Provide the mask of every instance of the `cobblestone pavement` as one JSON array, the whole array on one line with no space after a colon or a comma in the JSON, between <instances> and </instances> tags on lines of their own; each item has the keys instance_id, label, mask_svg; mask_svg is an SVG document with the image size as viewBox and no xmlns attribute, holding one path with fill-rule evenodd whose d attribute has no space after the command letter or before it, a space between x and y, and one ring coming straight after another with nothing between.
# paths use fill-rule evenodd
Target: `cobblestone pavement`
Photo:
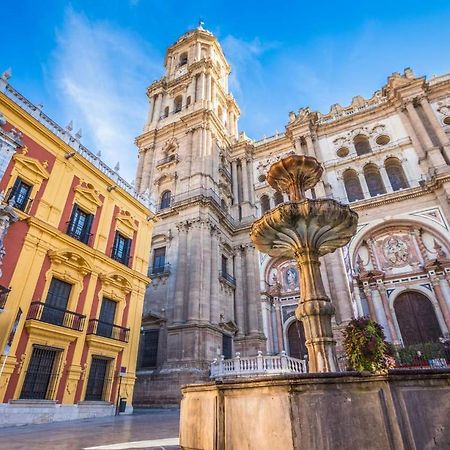
<instances>
[{"instance_id":1,"label":"cobblestone pavement","mask_svg":"<svg viewBox=\"0 0 450 450\"><path fill-rule=\"evenodd\" d=\"M147 409L145 410L138 410L132 415L71 421L64 422L16 427L0 428L0 450L85 450L125 450L129 449L164 450L172 450L179 449L178 443L179 423L179 409Z\"/></svg>"}]
</instances>

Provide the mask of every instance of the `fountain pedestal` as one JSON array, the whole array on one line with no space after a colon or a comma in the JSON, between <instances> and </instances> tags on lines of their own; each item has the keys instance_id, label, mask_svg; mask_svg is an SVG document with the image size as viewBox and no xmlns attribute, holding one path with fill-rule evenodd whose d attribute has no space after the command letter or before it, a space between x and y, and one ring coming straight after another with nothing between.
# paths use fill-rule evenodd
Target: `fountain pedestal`
<instances>
[{"instance_id":1,"label":"fountain pedestal","mask_svg":"<svg viewBox=\"0 0 450 450\"><path fill-rule=\"evenodd\" d=\"M305 192L314 187L319 180L323 170L319 162L314 157L292 155L272 165L267 176L268 183L277 190L288 193L290 202L280 205L267 213L252 225L251 238L258 250L273 257L282 256L296 260L299 267L300 279L300 301L296 311L296 317L303 322L308 351L310 372L336 372L338 368L331 325L331 318L336 310L325 292L320 271L320 257L347 244L356 231L358 216L348 206L329 199L314 200L306 198Z\"/></svg>"}]
</instances>

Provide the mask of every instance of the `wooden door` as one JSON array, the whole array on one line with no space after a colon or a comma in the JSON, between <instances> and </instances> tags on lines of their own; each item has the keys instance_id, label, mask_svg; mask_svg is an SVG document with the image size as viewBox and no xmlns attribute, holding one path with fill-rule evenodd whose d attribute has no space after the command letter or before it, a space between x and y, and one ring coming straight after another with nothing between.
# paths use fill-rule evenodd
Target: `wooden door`
<instances>
[{"instance_id":1,"label":"wooden door","mask_svg":"<svg viewBox=\"0 0 450 450\"><path fill-rule=\"evenodd\" d=\"M401 333L404 345L410 345L428 342L436 342L441 335L441 331L433 306L428 298L419 292L412 291L408 291L399 295L394 302L394 308Z\"/></svg>"},{"instance_id":2,"label":"wooden door","mask_svg":"<svg viewBox=\"0 0 450 450\"><path fill-rule=\"evenodd\" d=\"M304 359L304 356L308 354L307 349L305 342L305 338L304 329L303 325L301 321L296 320L289 326L287 334L289 350L289 356L300 359Z\"/></svg>"}]
</instances>

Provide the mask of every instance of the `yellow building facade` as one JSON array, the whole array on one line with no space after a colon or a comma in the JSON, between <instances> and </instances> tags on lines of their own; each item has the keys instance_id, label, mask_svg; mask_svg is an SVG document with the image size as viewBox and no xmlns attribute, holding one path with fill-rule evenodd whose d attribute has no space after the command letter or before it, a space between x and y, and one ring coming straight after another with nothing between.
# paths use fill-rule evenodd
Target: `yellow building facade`
<instances>
[{"instance_id":1,"label":"yellow building facade","mask_svg":"<svg viewBox=\"0 0 450 450\"><path fill-rule=\"evenodd\" d=\"M13 149L9 161L3 161L4 173L0 183L0 191L4 191L3 208L7 215L2 230L2 254L0 334L1 359L0 364L0 425L69 419L114 414L120 398L127 403L126 412L130 412L134 383L144 296L148 280L147 276L148 262L154 216L141 196L116 173L80 144L69 128L60 127L22 96L3 78L0 85L0 138L4 148Z\"/></svg>"}]
</instances>

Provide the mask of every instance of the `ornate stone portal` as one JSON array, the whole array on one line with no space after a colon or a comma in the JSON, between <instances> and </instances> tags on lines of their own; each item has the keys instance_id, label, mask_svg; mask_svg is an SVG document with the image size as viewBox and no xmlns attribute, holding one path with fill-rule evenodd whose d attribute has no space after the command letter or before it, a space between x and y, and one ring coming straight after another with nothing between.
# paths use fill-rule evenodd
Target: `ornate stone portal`
<instances>
[{"instance_id":1,"label":"ornate stone portal","mask_svg":"<svg viewBox=\"0 0 450 450\"><path fill-rule=\"evenodd\" d=\"M291 155L273 164L267 173L267 181L275 190L288 193L290 201L282 204L271 210L253 224L251 232L251 238L258 250L273 257L288 257L296 260L300 270L300 285L301 299L296 311L296 317L303 322L309 357L309 372L333 372L338 370L331 324L331 318L334 313L334 307L325 292L321 276L319 257L331 252L347 244L356 232L358 215L346 205L341 204L334 200L328 199L313 200L305 197L305 191L314 187L321 177L323 169L320 163L313 157L307 156Z\"/></svg>"}]
</instances>

